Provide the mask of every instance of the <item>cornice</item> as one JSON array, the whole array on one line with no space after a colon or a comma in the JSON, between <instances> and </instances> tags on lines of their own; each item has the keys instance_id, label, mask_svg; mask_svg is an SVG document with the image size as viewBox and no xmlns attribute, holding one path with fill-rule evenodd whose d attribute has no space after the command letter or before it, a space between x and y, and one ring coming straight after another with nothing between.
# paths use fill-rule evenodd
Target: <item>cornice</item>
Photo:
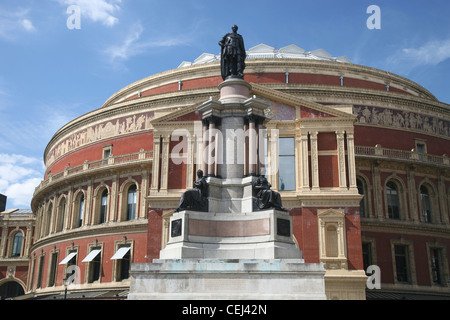
<instances>
[{"instance_id":1,"label":"cornice","mask_svg":"<svg viewBox=\"0 0 450 320\"><path fill-rule=\"evenodd\" d=\"M303 99L296 95L293 95L281 92L282 91L272 89L267 86L260 84L252 83L252 88L251 92L274 99L277 101L283 102L295 106L302 106L306 107L326 113L341 118L345 118L354 120L356 118L354 116L349 114L318 103L309 100Z\"/></svg>"},{"instance_id":2,"label":"cornice","mask_svg":"<svg viewBox=\"0 0 450 320\"><path fill-rule=\"evenodd\" d=\"M314 97L314 101L324 102L328 99L322 99L325 97L335 103L337 98L345 101L341 103L350 104L366 103L367 100L372 105L379 105L386 106L386 104L396 105L416 108L417 110L428 111L432 111L439 115L446 114L450 118L450 105L445 103L394 92L383 92L378 90L352 87L348 87L313 85L304 85L292 84L288 85L272 84L266 84L267 87L294 95L297 95L309 100Z\"/></svg>"},{"instance_id":3,"label":"cornice","mask_svg":"<svg viewBox=\"0 0 450 320\"><path fill-rule=\"evenodd\" d=\"M323 71L336 75L343 75L358 79L380 83L389 83L393 86L403 90L408 87L418 95L421 95L433 100L437 100L430 92L423 87L412 81L403 77L381 70L370 67L360 65L335 62L300 59L250 59L246 61L247 66L246 73L292 72L317 74ZM220 76L220 66L219 62L215 62L179 68L163 72L140 80L120 90L109 98L103 105L102 108L114 104L137 91L144 89L149 89L180 81L204 78L214 76ZM370 81L370 77L376 78Z\"/></svg>"},{"instance_id":4,"label":"cornice","mask_svg":"<svg viewBox=\"0 0 450 320\"><path fill-rule=\"evenodd\" d=\"M66 172L63 172L49 178L36 187L31 203L34 212L37 212L37 204L50 193L62 186L66 186L71 184L82 183L95 179L100 176L101 179L107 180L114 175L118 174L118 175L130 172L137 172L142 171L143 168L150 167L153 161L153 157L143 157L138 159L124 162L108 164L90 169L84 169L84 164L82 165L83 169L75 173L64 175ZM146 151L142 154L145 156Z\"/></svg>"},{"instance_id":5,"label":"cornice","mask_svg":"<svg viewBox=\"0 0 450 320\"><path fill-rule=\"evenodd\" d=\"M371 218L361 218L361 228L362 232L367 231L378 233L393 233L413 235L420 235L429 237L433 237L450 238L450 229L449 225L440 225L421 222L399 221L384 219L386 220L379 220Z\"/></svg>"}]
</instances>

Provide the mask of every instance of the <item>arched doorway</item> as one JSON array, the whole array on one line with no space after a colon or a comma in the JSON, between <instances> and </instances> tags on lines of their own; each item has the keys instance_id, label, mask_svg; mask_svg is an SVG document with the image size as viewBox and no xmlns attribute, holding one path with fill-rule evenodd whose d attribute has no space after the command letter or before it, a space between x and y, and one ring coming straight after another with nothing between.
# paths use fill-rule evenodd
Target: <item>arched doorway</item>
<instances>
[{"instance_id":1,"label":"arched doorway","mask_svg":"<svg viewBox=\"0 0 450 320\"><path fill-rule=\"evenodd\" d=\"M0 300L17 297L23 295L24 295L24 291L21 285L17 282L13 281L9 281L0 285Z\"/></svg>"}]
</instances>

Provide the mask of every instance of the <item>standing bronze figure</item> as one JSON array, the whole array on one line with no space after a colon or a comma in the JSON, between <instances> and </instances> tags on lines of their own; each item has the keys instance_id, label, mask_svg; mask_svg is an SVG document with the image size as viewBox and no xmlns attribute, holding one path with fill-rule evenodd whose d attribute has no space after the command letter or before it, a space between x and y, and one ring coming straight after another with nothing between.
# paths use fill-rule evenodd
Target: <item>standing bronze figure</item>
<instances>
[{"instance_id":1,"label":"standing bronze figure","mask_svg":"<svg viewBox=\"0 0 450 320\"><path fill-rule=\"evenodd\" d=\"M221 73L223 80L230 78L239 78L243 79L244 75L245 64L246 54L243 37L237 33L238 28L235 24L232 28L233 32L225 35L219 43L221 47Z\"/></svg>"}]
</instances>

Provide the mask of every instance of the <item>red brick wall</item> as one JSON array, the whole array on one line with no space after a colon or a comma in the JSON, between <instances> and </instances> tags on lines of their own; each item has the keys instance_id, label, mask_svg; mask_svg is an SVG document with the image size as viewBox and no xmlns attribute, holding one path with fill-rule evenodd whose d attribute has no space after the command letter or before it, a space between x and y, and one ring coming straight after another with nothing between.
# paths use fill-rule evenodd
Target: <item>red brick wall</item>
<instances>
[{"instance_id":1,"label":"red brick wall","mask_svg":"<svg viewBox=\"0 0 450 320\"><path fill-rule=\"evenodd\" d=\"M421 139L426 140L427 152L430 154L442 156L445 153L449 154L450 146L450 140L428 135L418 133L410 131L383 128L359 125L355 125L355 146L369 146L373 147L377 144L379 144L384 148L404 150L409 151L417 146L415 144L415 139ZM391 138L395 135L395 139Z\"/></svg>"},{"instance_id":2,"label":"red brick wall","mask_svg":"<svg viewBox=\"0 0 450 320\"><path fill-rule=\"evenodd\" d=\"M289 83L298 84L314 84L336 86L341 86L340 76L336 76L319 74L299 73L290 73L289 78ZM286 83L286 77L285 73L249 73L245 75L245 80L250 83ZM210 87L216 87L224 80L219 76L215 76L211 77L208 77L183 81L182 82L181 90L186 90ZM354 87L371 89L375 90L386 91L386 88L384 84L376 83L370 81L344 77L344 87ZM164 85L140 93L142 97L170 92L174 92L179 90L178 82ZM408 94L404 91L391 86L390 91L393 92ZM136 95L127 99L130 100L139 97Z\"/></svg>"},{"instance_id":3,"label":"red brick wall","mask_svg":"<svg viewBox=\"0 0 450 320\"><path fill-rule=\"evenodd\" d=\"M444 244L447 248L446 255L449 256L450 252L450 239L431 237L416 235L411 235L403 233L402 238L404 241L412 243L412 247L414 258L414 265L416 272L417 285L427 286L431 285L429 266L429 256L426 243L434 244L436 240L440 244ZM395 263L392 258L391 240L399 241L401 235L394 233L372 232L366 231L364 233L364 237L375 239L376 243L376 252L377 264L380 268L381 274L381 282L392 284L394 283L394 274L393 267Z\"/></svg>"},{"instance_id":4,"label":"red brick wall","mask_svg":"<svg viewBox=\"0 0 450 320\"><path fill-rule=\"evenodd\" d=\"M85 281L85 274L87 263L81 262L89 253L88 245L94 243L94 238L87 238L83 239L77 239L59 243L43 248L45 257L42 275L42 288L46 288L48 273L48 269L51 258L50 250L59 249L58 260L58 264L56 278L56 286L63 285L65 265L59 265L59 262L63 260L66 256L66 248L71 247L73 241L74 247L78 246L77 265L80 269L80 280L82 285ZM111 282L113 278L113 270L114 260L110 259L116 252L115 241L122 241L123 234L118 235L102 236L99 235L95 237L99 243L103 243L102 260L101 282ZM130 233L126 234L127 240L134 240L133 253L133 263L144 263L147 249L147 232L140 233ZM36 252L35 274L33 287L34 289L38 278L40 250Z\"/></svg>"},{"instance_id":5,"label":"red brick wall","mask_svg":"<svg viewBox=\"0 0 450 320\"><path fill-rule=\"evenodd\" d=\"M158 259L160 254L161 247L162 233L162 210L158 209L150 209L148 215L148 227L147 240L148 244L147 251L147 262L151 262L154 259Z\"/></svg>"},{"instance_id":6,"label":"red brick wall","mask_svg":"<svg viewBox=\"0 0 450 320\"><path fill-rule=\"evenodd\" d=\"M127 154L136 153L143 149L147 151L153 150L153 133L142 133L124 137L120 137L109 140L103 141L94 145L88 146L84 148L81 148L63 157L48 168L47 173L50 172L55 174L64 170L69 163L72 168L82 164L86 161L95 161L103 158L103 147L112 144L112 152L113 156L117 156Z\"/></svg>"},{"instance_id":7,"label":"red brick wall","mask_svg":"<svg viewBox=\"0 0 450 320\"><path fill-rule=\"evenodd\" d=\"M317 212L318 208L296 208L290 210L290 214L293 218L293 233L303 253L303 258L306 263L319 263L319 236ZM348 268L351 270L362 270L363 268L361 240L361 235L360 218L358 212L360 208L346 208L346 214L345 218L346 230L347 248Z\"/></svg>"}]
</instances>

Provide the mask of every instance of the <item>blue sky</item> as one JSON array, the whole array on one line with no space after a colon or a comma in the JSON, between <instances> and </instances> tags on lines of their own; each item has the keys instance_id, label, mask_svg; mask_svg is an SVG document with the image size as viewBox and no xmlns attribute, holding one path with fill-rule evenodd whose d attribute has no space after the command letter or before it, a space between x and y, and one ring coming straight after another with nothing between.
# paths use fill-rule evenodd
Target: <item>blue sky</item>
<instances>
[{"instance_id":1,"label":"blue sky","mask_svg":"<svg viewBox=\"0 0 450 320\"><path fill-rule=\"evenodd\" d=\"M8 196L8 208L29 208L34 187L41 181L44 171L42 158L45 147L57 130L72 119L98 108L114 93L131 83L156 73L176 68L182 61L193 61L204 52L219 54L219 39L236 24L244 37L247 49L262 43L278 48L294 44L308 51L323 49L333 56L346 56L354 63L382 69L408 78L427 88L441 101L450 103L450 1L446 0L369 0L344 0L286 1L251 0L233 1L193 0L1 0L0 5L0 192ZM377 5L381 12L381 29L368 29L366 22L371 16L366 9L371 5ZM73 12L67 10L72 4L80 8L80 29L69 29L67 23Z\"/></svg>"}]
</instances>

